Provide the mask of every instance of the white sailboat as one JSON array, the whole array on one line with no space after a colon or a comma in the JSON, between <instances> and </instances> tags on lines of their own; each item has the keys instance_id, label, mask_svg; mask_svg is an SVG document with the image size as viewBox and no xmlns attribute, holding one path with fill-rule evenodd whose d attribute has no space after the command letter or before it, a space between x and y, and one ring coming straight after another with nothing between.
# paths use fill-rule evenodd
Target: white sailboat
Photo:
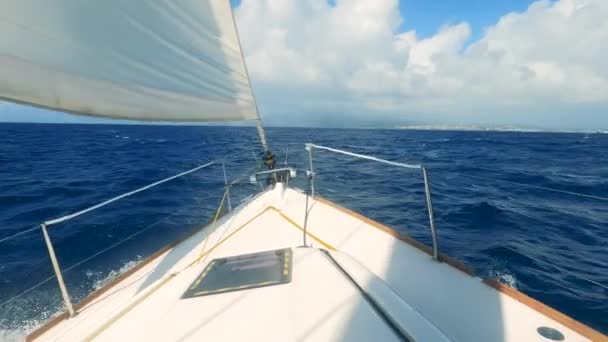
<instances>
[{"instance_id":1,"label":"white sailboat","mask_svg":"<svg viewBox=\"0 0 608 342\"><path fill-rule=\"evenodd\" d=\"M306 145L309 166L304 175L310 188L303 192L288 185L297 172L289 167L257 172L252 178L272 176L277 181L237 207L230 206L230 182L226 179L224 197L213 222L187 237L170 244L73 306L51 240L53 226L167 181L210 166L212 162L66 216L46 221L41 226L65 305L65 312L59 313L26 337L31 341L313 341L563 341L608 341L605 335L497 281L477 278L466 266L440 253L433 218L430 183L424 166L399 163L310 143ZM151 0L143 1L23 0L3 3L0 15L0 98L77 114L122 119L169 121L256 121L263 150L269 151L241 48L229 0ZM424 180L433 245L431 249L380 223L330 202L314 193L314 150L321 150L405 168L419 169ZM225 216L219 215L224 204L231 208Z\"/></svg>"}]
</instances>

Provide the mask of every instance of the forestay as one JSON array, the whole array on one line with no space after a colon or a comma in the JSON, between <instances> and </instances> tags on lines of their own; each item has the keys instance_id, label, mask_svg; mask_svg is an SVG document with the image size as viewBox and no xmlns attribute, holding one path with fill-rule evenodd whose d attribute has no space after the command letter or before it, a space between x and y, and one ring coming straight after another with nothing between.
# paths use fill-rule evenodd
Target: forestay
<instances>
[{"instance_id":1,"label":"forestay","mask_svg":"<svg viewBox=\"0 0 608 342\"><path fill-rule=\"evenodd\" d=\"M3 2L0 15L0 99L24 103L86 115L142 120L181 121L221 121L259 119L243 58L229 0L149 0L141 1L119 0L90 1L76 0L21 0Z\"/></svg>"}]
</instances>

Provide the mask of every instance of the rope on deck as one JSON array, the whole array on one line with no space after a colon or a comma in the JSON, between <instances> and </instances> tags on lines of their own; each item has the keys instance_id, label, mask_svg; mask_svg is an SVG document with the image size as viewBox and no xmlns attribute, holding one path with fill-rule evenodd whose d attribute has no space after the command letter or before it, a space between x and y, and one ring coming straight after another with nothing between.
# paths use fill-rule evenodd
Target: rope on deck
<instances>
[{"instance_id":1,"label":"rope on deck","mask_svg":"<svg viewBox=\"0 0 608 342\"><path fill-rule=\"evenodd\" d=\"M136 306L160 289L182 272L196 264L200 260L210 253L216 248L256 219L270 209L267 208L259 213L239 227L237 228L225 238L218 242L207 251L202 254L189 264L177 271L172 273L160 280L153 287L133 301L127 306L107 321L100 327L84 339L86 341L92 341L112 325L118 320L129 312Z\"/></svg>"},{"instance_id":2,"label":"rope on deck","mask_svg":"<svg viewBox=\"0 0 608 342\"><path fill-rule=\"evenodd\" d=\"M221 201L219 205L211 225L214 226L219 218L224 202L229 192L230 187L232 185L230 185L228 186L227 186ZM200 254L201 258L205 253L206 247L208 243L210 236L207 236L203 244Z\"/></svg>"},{"instance_id":3,"label":"rope on deck","mask_svg":"<svg viewBox=\"0 0 608 342\"><path fill-rule=\"evenodd\" d=\"M217 221L219 217L225 201L229 192L229 185L224 192L223 196L216 212L212 223L215 224Z\"/></svg>"}]
</instances>

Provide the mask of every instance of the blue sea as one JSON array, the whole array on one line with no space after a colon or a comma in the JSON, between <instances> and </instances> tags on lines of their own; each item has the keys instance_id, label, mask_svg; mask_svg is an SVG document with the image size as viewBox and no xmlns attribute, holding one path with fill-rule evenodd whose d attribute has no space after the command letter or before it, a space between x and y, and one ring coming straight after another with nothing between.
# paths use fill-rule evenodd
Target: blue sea
<instances>
[{"instance_id":1,"label":"blue sea","mask_svg":"<svg viewBox=\"0 0 608 342\"><path fill-rule=\"evenodd\" d=\"M408 163L423 163L429 168L440 250L472 267L480 277L494 277L600 331L608 334L608 290L600 285L608 285L608 174L608 134L331 129L267 128L268 139L280 165L286 162L302 170L308 165L302 143L309 142ZM118 125L0 124L0 329L0 340L18 338L61 308L61 299L45 245L39 228L5 241L1 239L39 225L42 221L66 215L117 195L223 157L230 181L251 173L260 152L254 127ZM76 301L163 246L211 220L221 199L224 183L221 162L49 228L70 294ZM406 170L315 150L316 191L323 196L381 222L428 245L430 238L422 178L418 170ZM231 199L233 207L261 188L245 179L234 186ZM305 188L302 171L294 186ZM576 196L575 192L599 198ZM545 188L564 190L556 193Z\"/></svg>"}]
</instances>

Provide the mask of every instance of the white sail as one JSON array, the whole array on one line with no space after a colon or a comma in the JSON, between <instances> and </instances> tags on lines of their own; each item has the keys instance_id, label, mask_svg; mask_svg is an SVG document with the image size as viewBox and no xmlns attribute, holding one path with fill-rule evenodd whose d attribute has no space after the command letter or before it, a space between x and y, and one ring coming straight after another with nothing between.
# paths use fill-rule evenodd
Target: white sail
<instances>
[{"instance_id":1,"label":"white sail","mask_svg":"<svg viewBox=\"0 0 608 342\"><path fill-rule=\"evenodd\" d=\"M259 119L241 50L229 0L51 0L2 1L0 8L0 99L23 103L86 115L141 120L184 121L219 121Z\"/></svg>"}]
</instances>

